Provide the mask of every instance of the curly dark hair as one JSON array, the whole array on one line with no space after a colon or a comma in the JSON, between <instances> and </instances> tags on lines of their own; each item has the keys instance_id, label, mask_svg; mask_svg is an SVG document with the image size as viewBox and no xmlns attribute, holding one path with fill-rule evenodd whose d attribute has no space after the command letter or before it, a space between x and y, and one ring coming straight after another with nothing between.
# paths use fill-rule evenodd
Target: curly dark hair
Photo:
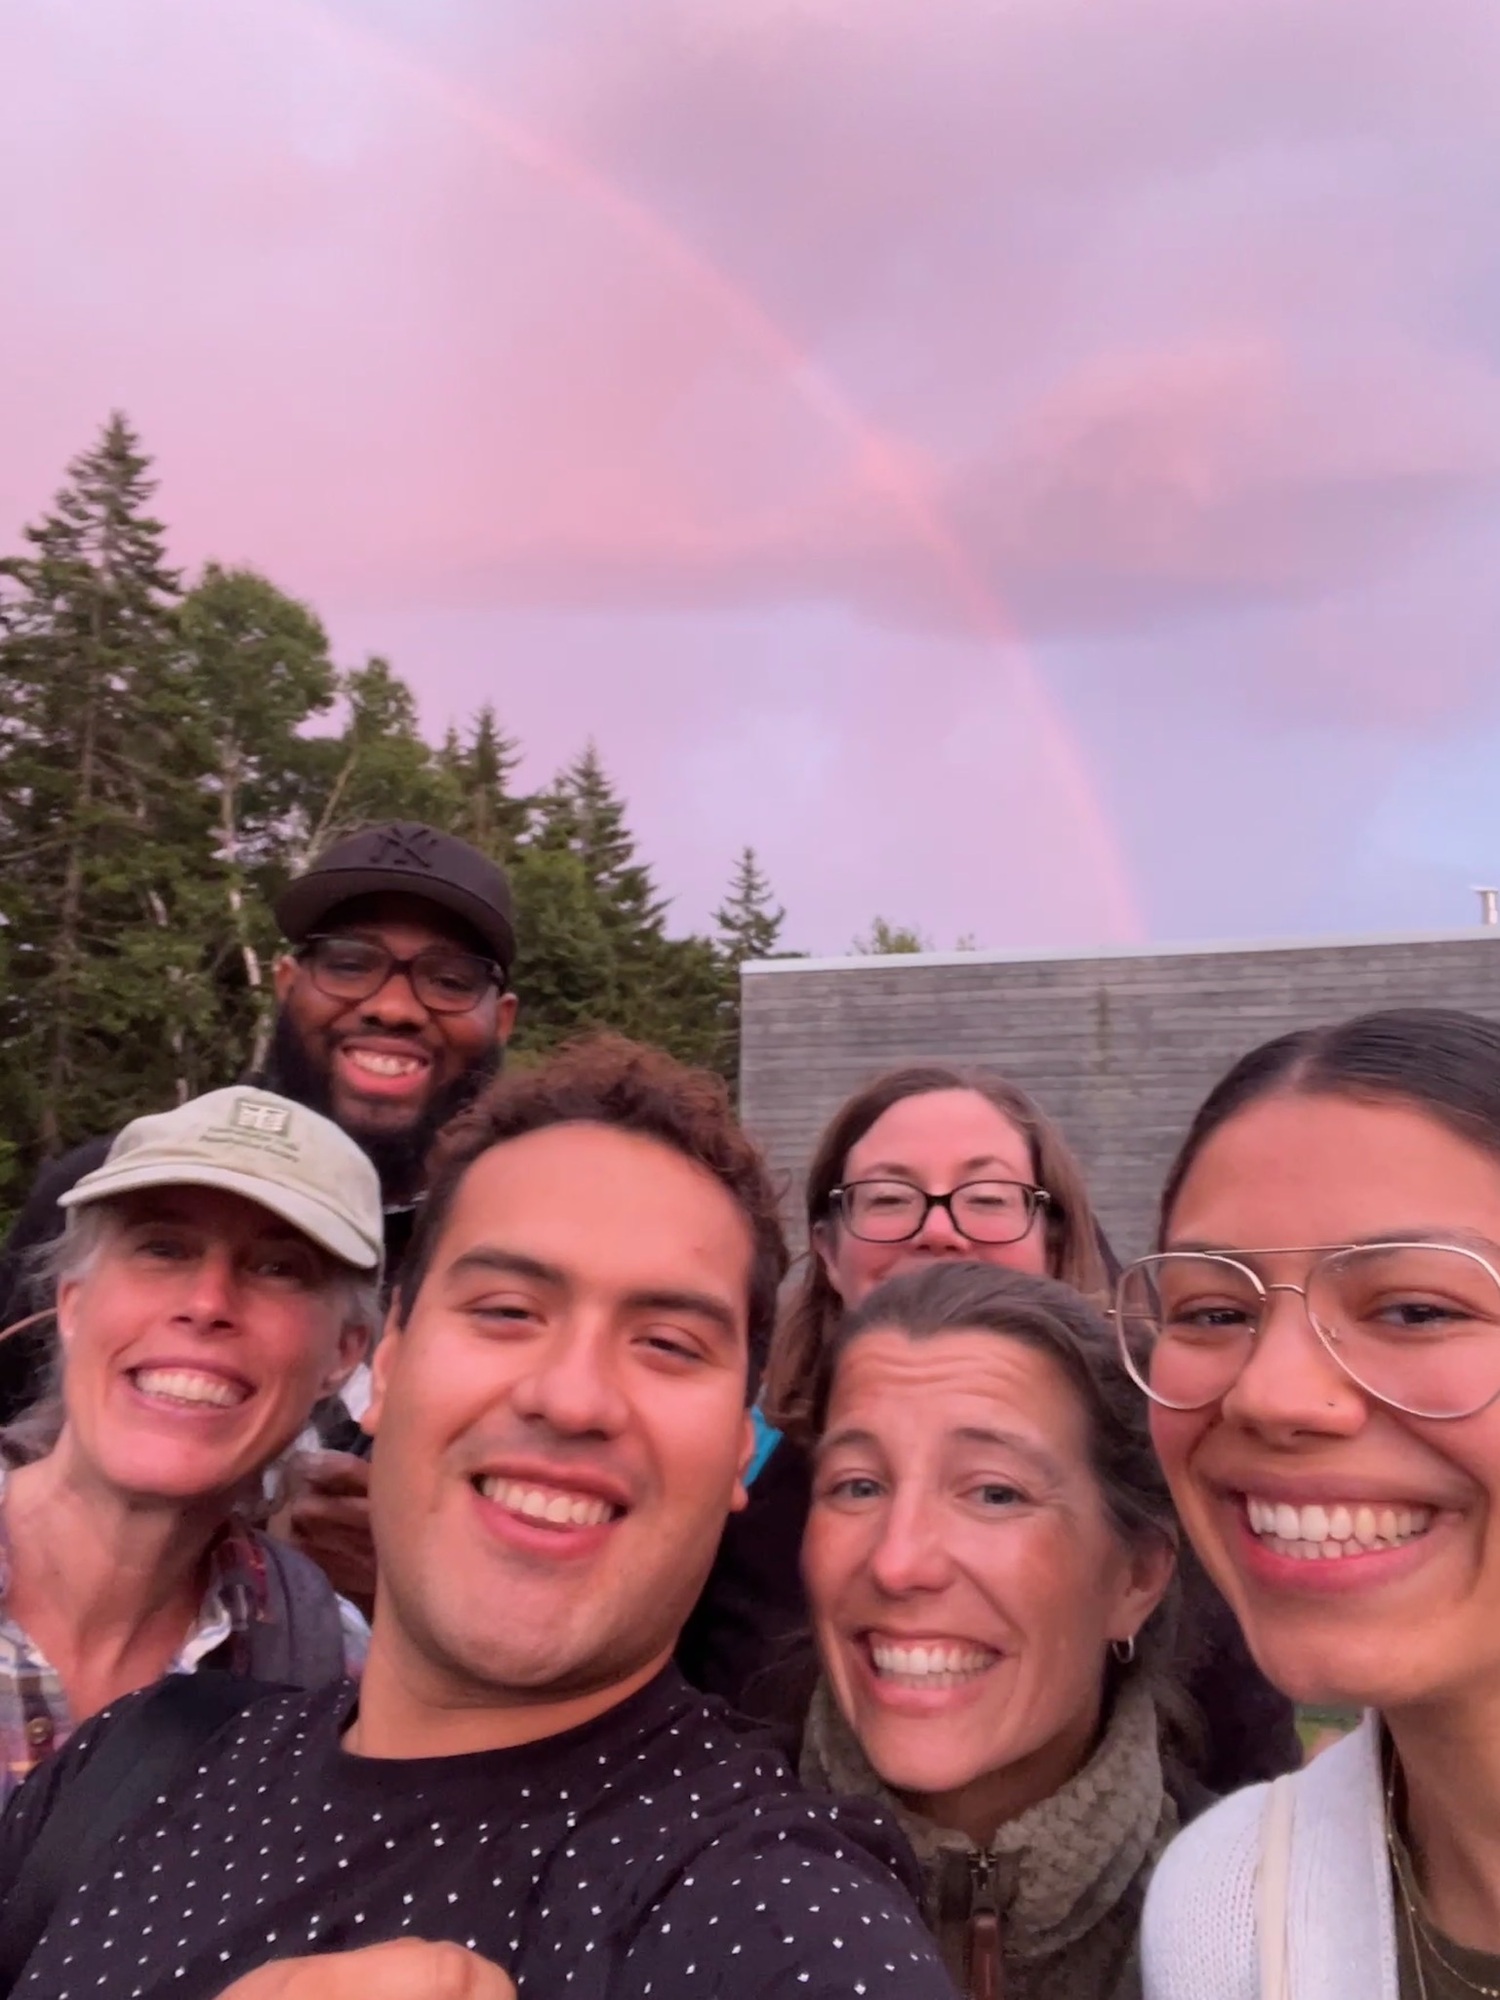
<instances>
[{"instance_id":1,"label":"curly dark hair","mask_svg":"<svg viewBox=\"0 0 1500 2000\"><path fill-rule=\"evenodd\" d=\"M764 1159L738 1123L725 1084L719 1077L616 1034L598 1033L575 1038L533 1067L502 1075L444 1130L432 1154L428 1187L395 1288L394 1311L397 1325L404 1328L429 1270L459 1188L471 1165L492 1148L561 1124L594 1124L653 1139L707 1171L736 1203L750 1228L754 1246L748 1304L748 1400L756 1395L770 1343L779 1288L789 1263L775 1189Z\"/></svg>"}]
</instances>

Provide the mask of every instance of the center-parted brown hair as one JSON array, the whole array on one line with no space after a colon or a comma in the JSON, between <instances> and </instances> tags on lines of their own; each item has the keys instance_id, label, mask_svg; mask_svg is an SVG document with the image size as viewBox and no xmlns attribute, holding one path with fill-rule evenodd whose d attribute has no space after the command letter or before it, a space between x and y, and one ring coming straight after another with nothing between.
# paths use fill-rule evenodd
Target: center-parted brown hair
<instances>
[{"instance_id":1,"label":"center-parted brown hair","mask_svg":"<svg viewBox=\"0 0 1500 2000\"><path fill-rule=\"evenodd\" d=\"M1009 1340L1047 1356L1063 1375L1083 1415L1089 1469L1119 1544L1134 1552L1155 1543L1176 1552L1180 1540L1174 1504L1150 1437L1147 1402L1125 1369L1113 1333L1100 1311L1071 1287L1048 1278L973 1262L947 1262L891 1277L833 1328L814 1388L812 1425L815 1436L824 1431L831 1392L843 1354L871 1331L889 1329L917 1342L947 1334L978 1332ZM1175 1661L1181 1587L1176 1576L1136 1637L1136 1670L1148 1679L1168 1741L1179 1748L1192 1745L1192 1724Z\"/></svg>"},{"instance_id":2,"label":"center-parted brown hair","mask_svg":"<svg viewBox=\"0 0 1500 2000\"><path fill-rule=\"evenodd\" d=\"M618 1035L596 1034L573 1040L533 1067L501 1076L443 1131L432 1156L428 1190L395 1289L395 1323L404 1328L430 1268L460 1186L471 1165L496 1146L562 1124L591 1124L652 1139L702 1168L719 1183L744 1215L754 1243L748 1304L749 1364L748 1397L754 1397L769 1347L779 1288L789 1263L774 1187L763 1157L739 1125L722 1079ZM580 1211L578 1229L588 1232L588 1216Z\"/></svg>"},{"instance_id":3,"label":"center-parted brown hair","mask_svg":"<svg viewBox=\"0 0 1500 2000\"><path fill-rule=\"evenodd\" d=\"M1048 1275L1091 1297L1103 1297L1109 1284L1099 1228L1087 1195L1082 1173L1058 1127L1019 1086L997 1076L929 1064L894 1070L868 1083L844 1104L825 1129L809 1165L805 1191L808 1237L820 1222L837 1228L829 1197L843 1180L850 1153L885 1113L908 1098L963 1090L983 1097L1025 1137L1029 1148L1033 1181L1050 1195L1039 1225L1045 1229ZM810 1243L801 1280L783 1308L767 1368L764 1406L769 1421L804 1446L811 1442L816 1385L831 1335L845 1309Z\"/></svg>"}]
</instances>

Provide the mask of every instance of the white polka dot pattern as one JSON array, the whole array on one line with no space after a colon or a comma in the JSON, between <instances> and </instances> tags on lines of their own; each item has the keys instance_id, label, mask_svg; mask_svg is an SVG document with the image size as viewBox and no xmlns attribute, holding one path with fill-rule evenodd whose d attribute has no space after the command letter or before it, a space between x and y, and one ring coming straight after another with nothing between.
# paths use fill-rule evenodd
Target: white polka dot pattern
<instances>
[{"instance_id":1,"label":"white polka dot pattern","mask_svg":"<svg viewBox=\"0 0 1500 2000\"><path fill-rule=\"evenodd\" d=\"M775 1996L948 2000L951 1990L915 1908L891 1873L897 1854L886 1825L867 1810L804 1794L780 1756L668 1673L611 1714L544 1744L459 1758L400 1761L351 1758L338 1746L355 1698L350 1687L269 1698L242 1714L210 1749L179 1797L159 1800L116 1844L91 1879L65 1896L15 1992L22 2000L212 2000L237 1977L270 1959L350 1948L404 1935L457 1940L505 1965L523 1996L577 1996L577 2000L772 2000ZM21 1795L0 1831L0 1897L69 1760L86 1758L109 1715L90 1725Z\"/></svg>"}]
</instances>

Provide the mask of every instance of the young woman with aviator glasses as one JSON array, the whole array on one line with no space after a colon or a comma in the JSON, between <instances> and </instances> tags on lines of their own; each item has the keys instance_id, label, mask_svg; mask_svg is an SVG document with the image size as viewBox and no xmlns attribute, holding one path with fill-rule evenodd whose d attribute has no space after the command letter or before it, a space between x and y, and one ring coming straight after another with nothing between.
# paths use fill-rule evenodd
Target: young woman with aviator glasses
<instances>
[{"instance_id":1,"label":"young woman with aviator glasses","mask_svg":"<svg viewBox=\"0 0 1500 2000\"><path fill-rule=\"evenodd\" d=\"M1270 1677L1297 1699L1366 1709L1364 1725L1295 1778L1229 1799L1171 1848L1148 1904L1143 1948L1147 1993L1161 2000L1225 2000L1253 1993L1414 2000L1500 1994L1500 1027L1459 1013L1386 1013L1282 1038L1243 1058L1203 1105L1166 1186L1159 1252L1124 1271L1117 1290L1116 1329L1128 1367L1152 1401L1152 1431L1184 1525Z\"/></svg>"}]
</instances>

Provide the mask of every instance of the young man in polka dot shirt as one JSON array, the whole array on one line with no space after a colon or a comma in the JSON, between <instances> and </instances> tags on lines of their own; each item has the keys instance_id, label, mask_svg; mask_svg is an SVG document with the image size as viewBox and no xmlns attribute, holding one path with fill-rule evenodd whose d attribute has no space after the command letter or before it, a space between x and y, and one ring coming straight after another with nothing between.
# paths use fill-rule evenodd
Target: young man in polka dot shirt
<instances>
[{"instance_id":1,"label":"young man in polka dot shirt","mask_svg":"<svg viewBox=\"0 0 1500 2000\"><path fill-rule=\"evenodd\" d=\"M496 1084L447 1136L373 1371L371 1500L380 1579L363 1685L261 1697L212 1739L192 1776L146 1810L59 1902L14 1992L56 2000L319 1998L338 1969L325 1956L423 1939L465 1948L523 1994L602 2000L950 1999L950 1987L900 1877L908 1862L877 1817L802 1793L779 1755L682 1682L670 1660L731 1511L742 1508L754 1436L749 1414L786 1259L765 1165L733 1121L722 1086L661 1056L606 1037ZM0 1908L36 1830L122 1711L91 1724L21 1792L0 1830Z\"/></svg>"}]
</instances>

